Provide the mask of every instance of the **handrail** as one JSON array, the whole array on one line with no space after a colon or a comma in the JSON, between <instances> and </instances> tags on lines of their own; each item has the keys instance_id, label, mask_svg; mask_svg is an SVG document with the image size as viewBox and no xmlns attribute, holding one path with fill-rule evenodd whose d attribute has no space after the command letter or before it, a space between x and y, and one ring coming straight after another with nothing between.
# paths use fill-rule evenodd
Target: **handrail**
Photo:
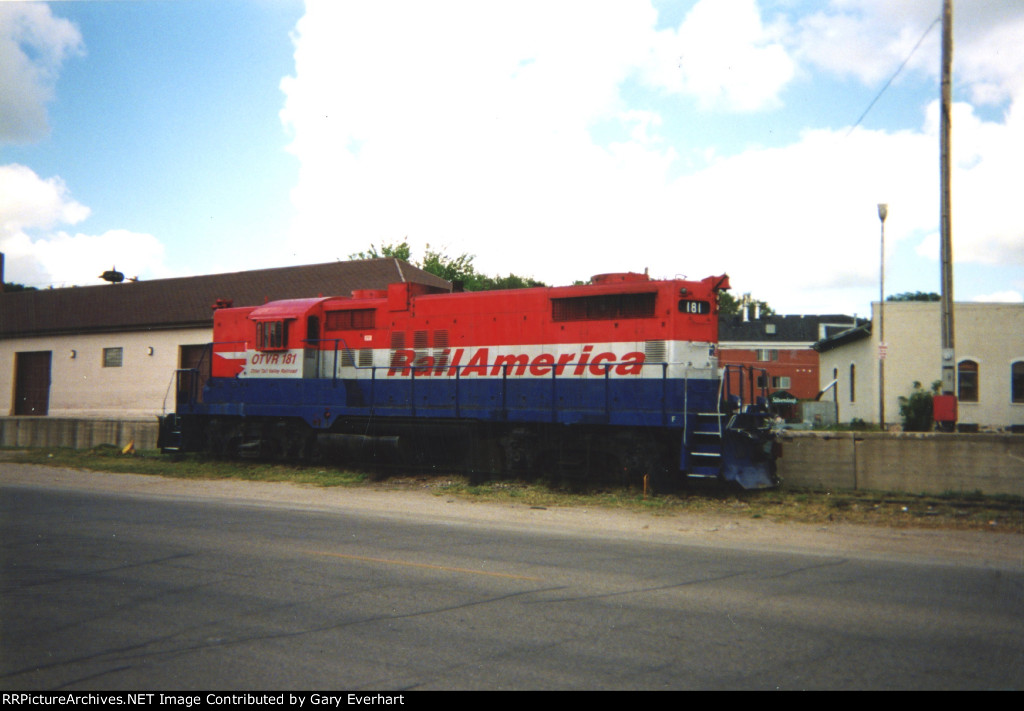
<instances>
[{"instance_id":1,"label":"handrail","mask_svg":"<svg viewBox=\"0 0 1024 711\"><path fill-rule=\"evenodd\" d=\"M468 364L446 364L442 367L448 372L454 370L455 396L455 417L461 417L461 387L463 371L470 369L500 369L501 387L501 397L499 405L503 419L507 419L509 414L508 397L508 383L511 370L524 367L521 363L495 362ZM439 368L437 364L423 365L408 364L397 368L390 365L354 366L358 369L371 371L370 409L376 408L375 387L377 370L400 370L409 372L389 376L410 381L409 393L412 416L416 415L415 381L424 378L434 378L451 381L452 375L441 377L432 374ZM636 366L637 362L623 360L596 364L581 360L557 364L564 370L581 365L591 368L596 365L602 369L604 383L604 417L611 418L611 374L614 368L621 365ZM639 363L641 368L660 367L662 388L661 399L661 417L663 425L667 423L668 413L668 374L670 366L684 366L684 407L688 406L689 367L680 362ZM560 369L544 364L551 369L551 422L557 422L557 383L568 380L580 380L579 376L559 374ZM484 378L497 378L499 375L489 375ZM538 379L546 376L533 376Z\"/></svg>"},{"instance_id":2,"label":"handrail","mask_svg":"<svg viewBox=\"0 0 1024 711\"><path fill-rule=\"evenodd\" d=\"M166 390L165 391L162 403L162 415L167 415L166 404L167 398L171 390L176 383L178 370L173 370ZM174 403L177 407L177 402Z\"/></svg>"},{"instance_id":3,"label":"handrail","mask_svg":"<svg viewBox=\"0 0 1024 711\"><path fill-rule=\"evenodd\" d=\"M745 405L757 405L757 397L756 392L760 390L760 396L767 401L768 391L768 379L769 375L767 369L754 366L737 364L726 364L723 370L724 397L729 398L732 394L732 375L736 375L739 388L739 403L741 407ZM755 372L760 373L763 377L760 385L756 385ZM749 382L749 402L744 387L746 378Z\"/></svg>"},{"instance_id":4,"label":"handrail","mask_svg":"<svg viewBox=\"0 0 1024 711\"><path fill-rule=\"evenodd\" d=\"M462 415L462 384L464 372L472 368L476 372L485 371L489 374L482 378L499 377L489 373L495 369L500 369L501 385L501 399L499 405L504 420L509 416L508 383L512 370L530 367L521 363L497 362L450 364L403 364L397 367L391 363L384 365L359 365L357 355L351 364L342 367L353 367L356 371L369 372L370 389L368 406L372 414L379 404L376 398L378 370L397 371L389 375L389 379L409 381L409 406L414 417L417 413L416 390L415 381L422 378L454 381L454 406L456 418ZM551 387L551 422L557 422L559 409L557 402L559 382L574 381L588 379L577 375L567 375L566 371L585 366L584 376L601 377L605 382L603 412L605 418L611 418L612 406L611 380L614 369L624 365L643 369L657 367L661 370L659 379L661 383L660 404L662 425L666 425L669 417L669 372L682 367L684 410L688 412L689 402L689 380L693 367L682 361L637 362L632 360L618 360L611 362L592 363L588 360L579 359L542 366L550 369ZM323 339L305 339L301 342L306 345L330 344L329 351L333 352L333 364L330 380L336 384L340 377L339 355L343 350L357 353L359 349L350 348L345 338L327 338ZM723 382L726 378L719 378L718 389L720 400ZM317 378L323 379L325 373L318 367ZM595 365L602 370L599 375L591 370ZM547 377L533 375L522 379L530 379ZM440 371L444 375L436 375Z\"/></svg>"},{"instance_id":5,"label":"handrail","mask_svg":"<svg viewBox=\"0 0 1024 711\"><path fill-rule=\"evenodd\" d=\"M172 371L171 377L162 402L162 414L166 414L166 400L173 386L176 394L175 401L176 409L181 403L178 398L177 393L181 391L180 385L181 381L181 376L186 373L193 376L188 382L188 386L187 401L189 405L194 405L197 401L199 375L201 371L197 368L179 368Z\"/></svg>"}]
</instances>

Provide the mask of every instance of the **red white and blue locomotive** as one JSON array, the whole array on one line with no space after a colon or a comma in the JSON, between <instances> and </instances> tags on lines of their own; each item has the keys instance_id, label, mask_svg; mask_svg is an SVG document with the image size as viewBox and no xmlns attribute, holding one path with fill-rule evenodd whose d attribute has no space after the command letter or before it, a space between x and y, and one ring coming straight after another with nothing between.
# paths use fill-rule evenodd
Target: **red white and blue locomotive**
<instances>
[{"instance_id":1,"label":"red white and blue locomotive","mask_svg":"<svg viewBox=\"0 0 1024 711\"><path fill-rule=\"evenodd\" d=\"M775 486L775 448L767 410L729 392L729 384L754 379L722 372L717 361L718 293L729 287L727 276L698 280L651 280L645 273L598 275L588 285L484 292L449 292L416 283L394 283L386 290L354 291L353 296L297 299L215 311L209 380L200 384L197 370L178 371L176 413L161 418L160 445L166 451L198 451L302 460L334 446L425 463L444 453L472 471L511 474L574 466L581 471L613 470L635 481L646 475L669 484L691 476L717 477L750 489Z\"/></svg>"}]
</instances>

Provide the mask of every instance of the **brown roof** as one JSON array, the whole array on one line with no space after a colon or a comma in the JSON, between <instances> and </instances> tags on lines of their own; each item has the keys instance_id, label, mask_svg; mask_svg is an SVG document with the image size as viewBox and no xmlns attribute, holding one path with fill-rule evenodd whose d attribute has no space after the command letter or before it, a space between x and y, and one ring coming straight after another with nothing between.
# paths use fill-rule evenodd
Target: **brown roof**
<instances>
[{"instance_id":1,"label":"brown roof","mask_svg":"<svg viewBox=\"0 0 1024 711\"><path fill-rule=\"evenodd\" d=\"M235 306L256 305L275 300L320 296L350 296L355 289L385 289L391 283L409 281L450 289L449 282L400 260L381 258L200 276L82 287L0 293L0 339L28 336L191 327L202 327L212 324L212 305L219 299L232 300Z\"/></svg>"}]
</instances>

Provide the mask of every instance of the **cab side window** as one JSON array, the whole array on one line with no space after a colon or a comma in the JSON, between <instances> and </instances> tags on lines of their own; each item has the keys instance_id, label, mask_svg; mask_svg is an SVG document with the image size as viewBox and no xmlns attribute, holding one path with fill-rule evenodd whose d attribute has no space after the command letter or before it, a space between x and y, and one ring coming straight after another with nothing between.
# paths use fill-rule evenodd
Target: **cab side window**
<instances>
[{"instance_id":1,"label":"cab side window","mask_svg":"<svg viewBox=\"0 0 1024 711\"><path fill-rule=\"evenodd\" d=\"M286 321L265 321L257 323L257 350L281 350L285 348L286 340Z\"/></svg>"}]
</instances>

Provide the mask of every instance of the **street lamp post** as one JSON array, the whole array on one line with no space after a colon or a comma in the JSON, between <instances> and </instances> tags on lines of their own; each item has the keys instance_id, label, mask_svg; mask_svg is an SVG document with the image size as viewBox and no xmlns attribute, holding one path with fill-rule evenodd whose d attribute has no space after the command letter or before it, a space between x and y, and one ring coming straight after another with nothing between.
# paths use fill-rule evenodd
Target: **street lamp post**
<instances>
[{"instance_id":1,"label":"street lamp post","mask_svg":"<svg viewBox=\"0 0 1024 711\"><path fill-rule=\"evenodd\" d=\"M880 280L879 303L879 343L878 348L879 376L879 420L881 429L885 430L885 371L884 366L887 346L885 342L884 323L884 279L885 245L885 221L887 217L887 204L878 204L878 215L881 223L880 248Z\"/></svg>"}]
</instances>

